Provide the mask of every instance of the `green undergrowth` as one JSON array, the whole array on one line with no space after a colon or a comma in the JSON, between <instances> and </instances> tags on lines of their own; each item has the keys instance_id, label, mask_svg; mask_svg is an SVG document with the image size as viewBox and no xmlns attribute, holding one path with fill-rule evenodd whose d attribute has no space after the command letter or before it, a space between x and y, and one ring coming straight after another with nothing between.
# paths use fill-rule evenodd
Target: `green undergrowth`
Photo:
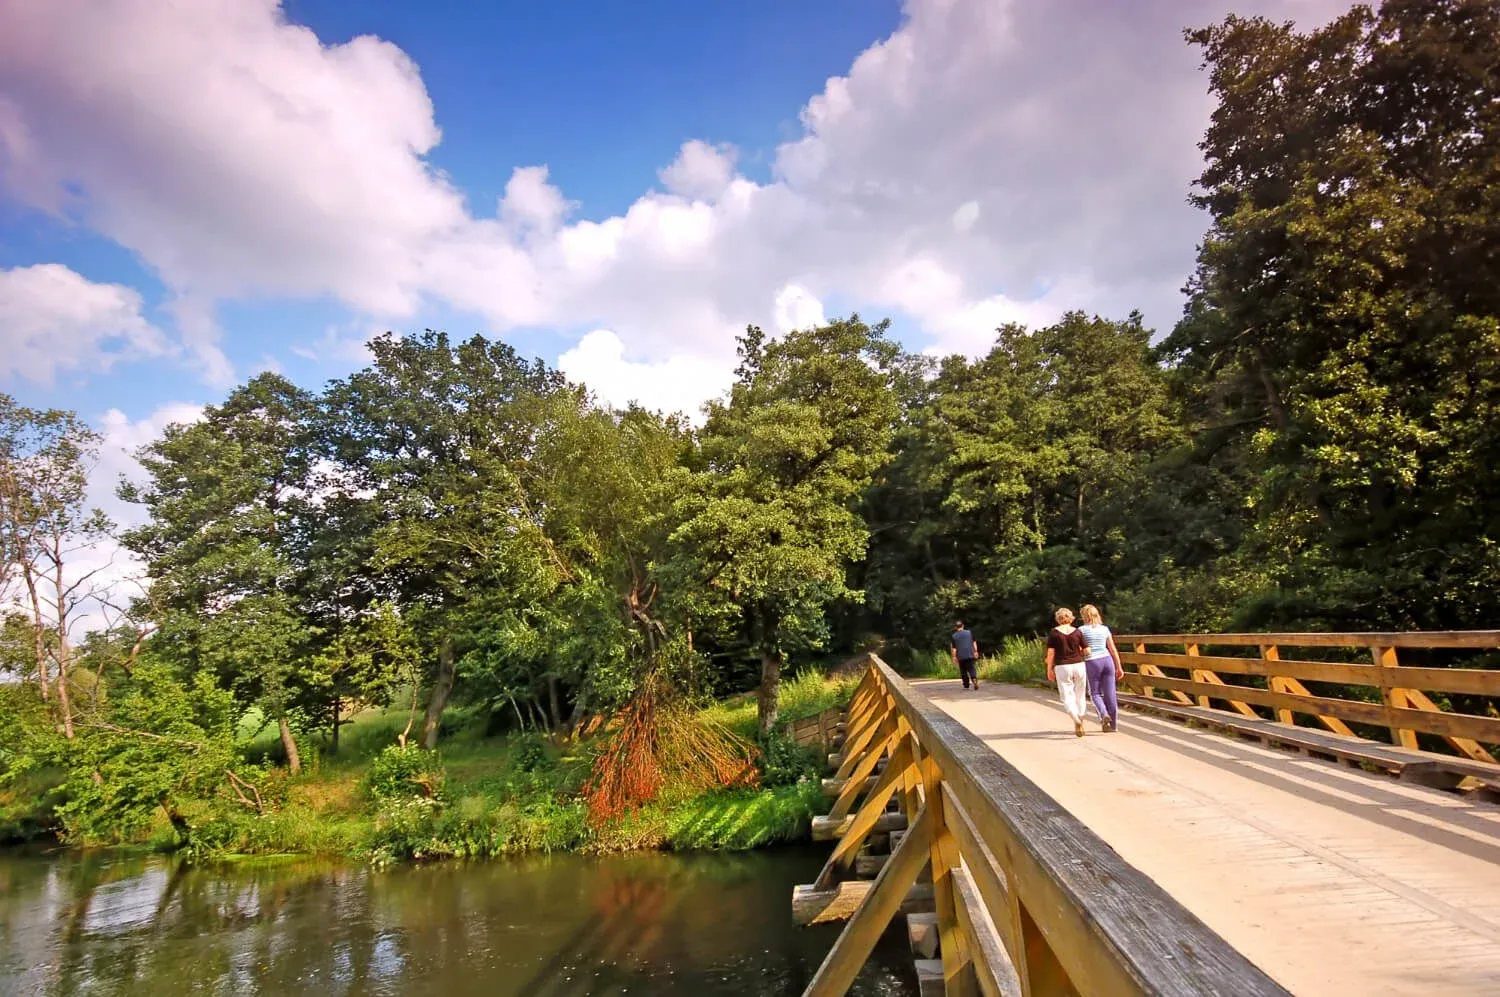
<instances>
[{"instance_id":1,"label":"green undergrowth","mask_svg":"<svg viewBox=\"0 0 1500 997\"><path fill-rule=\"evenodd\" d=\"M249 856L307 855L348 857L383 863L555 851L745 850L803 837L822 800L819 785L822 763L818 750L798 747L781 735L758 739L754 696L704 705L701 720L723 726L758 746L760 787L696 793L668 784L655 801L606 825L592 825L581 793L599 741L560 741L535 733L486 735L483 717L458 708L445 713L443 738L436 753L395 744L408 719L405 711L367 711L342 728L337 754L325 740L301 739L304 771L295 777L285 772L278 736L253 719L240 727L247 772L258 771L261 812L224 792L182 810L186 828L162 820L142 837L112 844L179 852L199 861L237 860ZM779 699L781 719L788 722L848 702L859 675L828 678L818 669L806 669L783 682ZM0 797L0 830L14 840L44 834L46 817L17 795L19 785Z\"/></svg>"},{"instance_id":2,"label":"green undergrowth","mask_svg":"<svg viewBox=\"0 0 1500 997\"><path fill-rule=\"evenodd\" d=\"M1036 638L1009 636L1001 641L998 652L982 644L978 675L982 681L1023 684L1045 681L1045 645ZM915 650L893 657L891 663L901 675L910 679L958 678L957 669L948 650Z\"/></svg>"}]
</instances>

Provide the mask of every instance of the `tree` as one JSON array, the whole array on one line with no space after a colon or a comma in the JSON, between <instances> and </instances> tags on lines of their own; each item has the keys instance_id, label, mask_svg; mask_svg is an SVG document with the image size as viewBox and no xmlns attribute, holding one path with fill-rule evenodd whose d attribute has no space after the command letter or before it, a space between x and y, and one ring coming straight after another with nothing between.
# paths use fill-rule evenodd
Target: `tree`
<instances>
[{"instance_id":1,"label":"tree","mask_svg":"<svg viewBox=\"0 0 1500 997\"><path fill-rule=\"evenodd\" d=\"M209 668L226 688L233 689L242 705L260 707L277 726L291 772L301 770L300 753L290 725L294 712L318 682L304 671L325 636L309 609L317 603L308 590L305 550L309 521L317 517L310 396L278 375L266 373L233 392L222 405L207 408L200 423L168 427L163 437L136 455L151 478L146 487L122 486L121 497L146 505L151 522L123 534L122 544L146 560L152 600L164 617L157 641L189 671Z\"/></svg>"},{"instance_id":2,"label":"tree","mask_svg":"<svg viewBox=\"0 0 1500 997\"><path fill-rule=\"evenodd\" d=\"M727 401L710 403L702 441L704 464L678 501L676 584L702 594L693 604L692 617L756 654L761 664L758 717L763 734L774 726L782 661L789 652L822 644L827 633L826 608L837 602L861 597L847 585L849 566L864 554L869 532L855 509L862 492L886 462L895 413L890 374L899 351L884 338L886 324L869 327L855 317L769 341L753 325L740 340L738 378Z\"/></svg>"},{"instance_id":3,"label":"tree","mask_svg":"<svg viewBox=\"0 0 1500 997\"><path fill-rule=\"evenodd\" d=\"M1360 6L1316 32L1236 16L1187 36L1202 49L1218 105L1203 143L1207 164L1194 199L1211 213L1212 227L1201 249L1190 312L1167 343L1166 354L1194 387L1205 422L1239 426L1237 445L1250 469L1256 557L1275 571L1264 601L1247 607L1241 625L1284 625L1312 619L1348 626L1478 626L1492 614L1500 561L1496 559L1500 389L1500 200L1500 5L1492 0L1388 0L1375 12Z\"/></svg>"},{"instance_id":4,"label":"tree","mask_svg":"<svg viewBox=\"0 0 1500 997\"><path fill-rule=\"evenodd\" d=\"M7 583L19 576L31 613L34 668L43 701L56 694L58 721L66 738L73 738L72 669L74 657L70 633L79 605L94 595L91 584L99 569L78 573L68 569L75 555L92 546L111 529L101 512L86 508L87 471L98 446L98 436L71 412L18 407L9 396L0 395L0 551L6 560L0 567L0 579ZM57 679L50 679L54 665Z\"/></svg>"},{"instance_id":5,"label":"tree","mask_svg":"<svg viewBox=\"0 0 1500 997\"><path fill-rule=\"evenodd\" d=\"M554 588L565 568L540 523L540 514L523 487L522 472L535 453L536 430L552 397L568 390L562 378L542 364L524 361L507 345L475 337L454 347L446 335L429 331L418 338L379 337L372 342L373 366L330 386L324 397L325 453L349 489L366 493L371 510L371 560L382 596L393 600L435 657L422 733L423 744L436 746L442 714L459 673L459 659L495 618L529 607Z\"/></svg>"}]
</instances>

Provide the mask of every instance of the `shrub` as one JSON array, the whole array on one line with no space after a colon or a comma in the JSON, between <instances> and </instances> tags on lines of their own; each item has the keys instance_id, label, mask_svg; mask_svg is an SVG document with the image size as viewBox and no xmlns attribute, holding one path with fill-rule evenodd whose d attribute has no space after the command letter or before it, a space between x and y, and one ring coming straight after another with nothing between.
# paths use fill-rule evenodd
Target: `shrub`
<instances>
[{"instance_id":1,"label":"shrub","mask_svg":"<svg viewBox=\"0 0 1500 997\"><path fill-rule=\"evenodd\" d=\"M762 785L769 787L792 785L805 778L815 778L820 771L821 759L816 747L799 745L789 737L778 731L774 731L768 736L758 738L757 766L760 771Z\"/></svg>"},{"instance_id":2,"label":"shrub","mask_svg":"<svg viewBox=\"0 0 1500 997\"><path fill-rule=\"evenodd\" d=\"M436 802L442 799L445 780L445 772L437 752L410 745L397 745L388 745L372 762L363 782L363 789L370 799L377 802L394 800L427 799Z\"/></svg>"}]
</instances>

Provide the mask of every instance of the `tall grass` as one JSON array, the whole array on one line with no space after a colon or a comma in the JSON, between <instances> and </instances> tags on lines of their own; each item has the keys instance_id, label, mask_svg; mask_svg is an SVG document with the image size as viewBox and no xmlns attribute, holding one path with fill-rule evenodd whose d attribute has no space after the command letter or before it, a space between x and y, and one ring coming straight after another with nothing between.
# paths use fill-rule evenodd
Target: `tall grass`
<instances>
[{"instance_id":1,"label":"tall grass","mask_svg":"<svg viewBox=\"0 0 1500 997\"><path fill-rule=\"evenodd\" d=\"M1016 684L1027 684L1045 681L1045 645L1040 639L1016 636L1008 636L1002 642L999 654L992 654L982 659L980 664L979 675L982 680Z\"/></svg>"}]
</instances>

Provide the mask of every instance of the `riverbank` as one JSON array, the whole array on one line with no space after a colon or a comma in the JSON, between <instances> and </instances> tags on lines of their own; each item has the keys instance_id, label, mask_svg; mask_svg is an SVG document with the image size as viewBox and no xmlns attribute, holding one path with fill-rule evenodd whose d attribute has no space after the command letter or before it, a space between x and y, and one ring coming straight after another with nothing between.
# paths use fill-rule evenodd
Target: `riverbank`
<instances>
[{"instance_id":1,"label":"riverbank","mask_svg":"<svg viewBox=\"0 0 1500 997\"><path fill-rule=\"evenodd\" d=\"M803 837L819 805L822 758L777 736L761 746L758 787L697 793L668 783L652 802L618 819L600 824L590 820L582 790L602 738L558 739L531 732L487 735L480 712L452 708L444 717L444 735L435 753L393 749L407 718L403 711L367 711L343 728L337 753L311 738L304 745L304 771L296 777L269 763L257 783L258 793L240 806L211 800L181 813L186 825L173 826L165 816L147 831L124 841L72 841L67 844L181 852L200 860L279 854L349 857L378 863L560 851L615 852L638 850L745 850ZM0 837L33 838L57 825L49 815L59 802L47 793L45 772L0 793ZM858 676L831 677L810 668L781 686L781 718L788 722L848 701ZM700 709L699 718L750 740L756 734L754 697L741 696ZM265 733L241 746L248 764L274 762L275 739ZM421 769L417 783L395 766Z\"/></svg>"}]
</instances>

